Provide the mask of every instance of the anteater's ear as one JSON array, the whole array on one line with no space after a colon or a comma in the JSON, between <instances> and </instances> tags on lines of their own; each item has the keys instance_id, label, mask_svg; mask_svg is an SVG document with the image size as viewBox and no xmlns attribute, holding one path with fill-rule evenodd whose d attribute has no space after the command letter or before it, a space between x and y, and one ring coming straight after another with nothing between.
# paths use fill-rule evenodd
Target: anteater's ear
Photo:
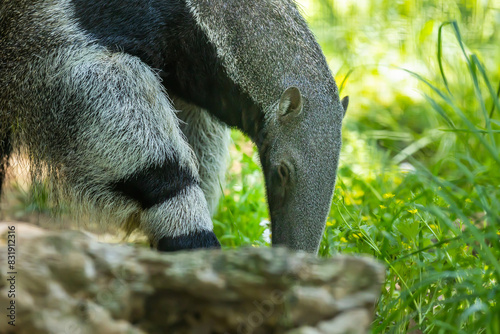
<instances>
[{"instance_id":1,"label":"anteater's ear","mask_svg":"<svg viewBox=\"0 0 500 334\"><path fill-rule=\"evenodd\" d=\"M303 107L302 98L300 91L297 87L292 86L286 89L283 93L280 99L278 111L278 116L284 116L289 114L293 114L297 115L301 112Z\"/></svg>"},{"instance_id":2,"label":"anteater's ear","mask_svg":"<svg viewBox=\"0 0 500 334\"><path fill-rule=\"evenodd\" d=\"M346 114L349 102L349 96L345 96L341 101L342 106L343 108L344 116L345 118L345 114Z\"/></svg>"}]
</instances>

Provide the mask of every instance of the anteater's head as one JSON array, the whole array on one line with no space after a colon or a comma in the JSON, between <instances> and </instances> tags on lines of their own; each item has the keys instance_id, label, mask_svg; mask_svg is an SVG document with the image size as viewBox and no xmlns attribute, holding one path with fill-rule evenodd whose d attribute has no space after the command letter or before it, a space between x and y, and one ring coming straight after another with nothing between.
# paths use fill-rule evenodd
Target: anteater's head
<instances>
[{"instance_id":1,"label":"anteater's head","mask_svg":"<svg viewBox=\"0 0 500 334\"><path fill-rule=\"evenodd\" d=\"M186 0L198 25L216 51L219 68L213 76L227 76L233 85L221 85L228 94L222 101L239 100L250 101L242 106L235 102L231 113L225 113L236 117L236 121L226 123L244 130L258 146L265 179L272 226L272 241L274 245L285 245L291 248L317 252L330 207L334 188L341 144L341 125L347 105L347 99L340 101L338 90L324 55L293 0L266 0L244 1L209 0ZM219 103L222 109L229 103ZM214 89L217 95L221 90Z\"/></svg>"},{"instance_id":2,"label":"anteater's head","mask_svg":"<svg viewBox=\"0 0 500 334\"><path fill-rule=\"evenodd\" d=\"M348 103L348 97L340 101L338 95L332 91L331 96L305 95L296 87L289 87L283 93L271 112L268 112L268 119L265 131L265 139L260 148L260 156L264 171L272 226L272 245L284 245L290 248L316 252L318 248L330 208L336 177L341 141L341 125Z\"/></svg>"}]
</instances>

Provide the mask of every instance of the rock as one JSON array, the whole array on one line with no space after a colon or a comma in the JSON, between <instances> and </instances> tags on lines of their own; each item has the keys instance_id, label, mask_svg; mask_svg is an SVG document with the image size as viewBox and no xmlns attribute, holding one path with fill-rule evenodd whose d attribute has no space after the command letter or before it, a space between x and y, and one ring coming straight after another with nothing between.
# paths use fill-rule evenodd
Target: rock
<instances>
[{"instance_id":1,"label":"rock","mask_svg":"<svg viewBox=\"0 0 500 334\"><path fill-rule=\"evenodd\" d=\"M101 243L87 234L75 231L49 232L39 229L31 230L22 224L16 224L15 241L15 263L13 268L8 268L6 223L0 223L0 310L6 310L15 299L15 327L9 325L4 315L0 323L0 333L68 333L72 334L117 333L190 333L199 334L268 333L301 334L367 333L373 316L374 306L381 291L385 268L373 260L359 257L339 256L329 259L320 259L302 252L294 252L281 248L249 248L222 251L212 250L183 252L167 254L127 245ZM15 276L15 298L10 298L7 292L13 288L7 279Z\"/></svg>"}]
</instances>

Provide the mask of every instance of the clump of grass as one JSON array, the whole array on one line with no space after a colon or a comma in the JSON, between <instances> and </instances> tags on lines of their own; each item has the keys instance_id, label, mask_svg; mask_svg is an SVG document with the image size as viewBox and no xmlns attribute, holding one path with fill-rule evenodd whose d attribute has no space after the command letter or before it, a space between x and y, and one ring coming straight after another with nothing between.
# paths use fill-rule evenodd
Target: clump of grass
<instances>
[{"instance_id":1,"label":"clump of grass","mask_svg":"<svg viewBox=\"0 0 500 334\"><path fill-rule=\"evenodd\" d=\"M214 230L223 247L256 246L265 246L270 244L265 232L269 230L268 221L268 215L263 178L256 153L256 149L244 135L233 130L232 135L233 143L230 150L231 159L225 188L219 204L218 212L213 218Z\"/></svg>"},{"instance_id":2,"label":"clump of grass","mask_svg":"<svg viewBox=\"0 0 500 334\"><path fill-rule=\"evenodd\" d=\"M13 187L16 201L16 205L13 210L16 217L21 217L21 216L34 213L39 214L49 214L54 212L54 208L53 203L50 202L50 196L47 183L42 182L34 182L29 185L29 189L25 190L19 183L14 183Z\"/></svg>"},{"instance_id":3,"label":"clump of grass","mask_svg":"<svg viewBox=\"0 0 500 334\"><path fill-rule=\"evenodd\" d=\"M428 104L442 119L441 140L448 140L445 136L452 136L455 143L450 151L429 167L408 155L404 159L412 168L401 169L380 153L375 166L381 171L375 175L361 175L348 166L341 168L339 183L327 229L321 248L321 255L327 256L337 252L369 253L386 263L388 269L386 285L377 310L377 318L373 328L374 333L404 333L413 328L425 333L500 333L500 289L498 285L500 277L500 167L499 135L500 131L500 105L498 96L483 64L476 55L467 52L456 22L452 21L439 26L438 61L442 83L433 83L417 73L407 71L424 85ZM442 34L447 25L451 27L464 60L468 78L463 78L462 84L471 85L474 95L473 104L463 105L461 91L454 91L447 79L442 48Z\"/></svg>"}]
</instances>

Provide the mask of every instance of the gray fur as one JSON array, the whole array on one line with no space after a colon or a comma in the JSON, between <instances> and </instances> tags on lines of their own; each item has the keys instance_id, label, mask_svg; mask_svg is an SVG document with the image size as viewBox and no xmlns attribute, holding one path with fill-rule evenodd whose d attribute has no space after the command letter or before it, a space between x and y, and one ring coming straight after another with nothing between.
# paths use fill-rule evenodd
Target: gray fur
<instances>
[{"instance_id":1,"label":"gray fur","mask_svg":"<svg viewBox=\"0 0 500 334\"><path fill-rule=\"evenodd\" d=\"M173 199L165 202L157 206L142 212L140 217L142 224L141 229L149 236L154 246L159 239L166 236L175 237L182 235L188 235L193 232L205 230L211 231L213 227L207 207L207 204L202 190L198 187L191 187L186 189Z\"/></svg>"},{"instance_id":2,"label":"gray fur","mask_svg":"<svg viewBox=\"0 0 500 334\"><path fill-rule=\"evenodd\" d=\"M8 32L20 35L18 42L30 45L13 45L12 39L2 39L0 43L2 68L0 74L0 86L8 88L0 100L1 120L17 124L15 143L26 151L38 173L47 172L49 177L62 188L64 192L114 215L115 220L134 222L148 235L153 244L166 235L173 237L195 231L213 229L207 204L199 185L194 184L166 202L143 211L136 203L111 191L108 184L175 156L182 166L198 178L196 158L180 130L175 112L157 75L138 58L122 53L114 53L91 43L91 39L78 29L72 22L72 14L66 1L49 2L39 1L36 10L23 12ZM35 31L47 40L27 38ZM5 2L1 8L3 13L10 4ZM22 50L35 51L26 53Z\"/></svg>"},{"instance_id":3,"label":"gray fur","mask_svg":"<svg viewBox=\"0 0 500 334\"><path fill-rule=\"evenodd\" d=\"M224 0L186 0L196 20L215 46L229 76L258 103L266 107L273 105L285 89L291 86L297 86L304 92L314 91L317 95L334 96L337 92L337 88L328 69L324 67L324 57L306 23L299 13L295 2L290 0L230 1Z\"/></svg>"},{"instance_id":4,"label":"gray fur","mask_svg":"<svg viewBox=\"0 0 500 334\"><path fill-rule=\"evenodd\" d=\"M201 182L201 187L205 195L210 211L213 215L216 211L222 189L225 183L225 173L229 154L228 147L230 139L230 132L228 127L216 119L205 110L186 102L179 98L173 97L174 105L180 111L177 115L181 121L180 127L186 137L188 142L195 153L199 165L198 169Z\"/></svg>"}]
</instances>

